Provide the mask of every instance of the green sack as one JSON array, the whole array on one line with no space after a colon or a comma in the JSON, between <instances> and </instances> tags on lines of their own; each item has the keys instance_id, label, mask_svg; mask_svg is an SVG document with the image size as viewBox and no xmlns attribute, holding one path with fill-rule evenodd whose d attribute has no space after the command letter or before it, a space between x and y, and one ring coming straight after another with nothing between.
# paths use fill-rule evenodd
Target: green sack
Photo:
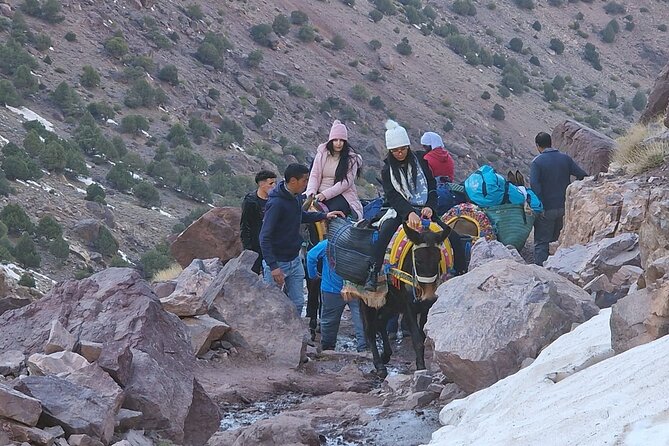
<instances>
[{"instance_id":1,"label":"green sack","mask_svg":"<svg viewBox=\"0 0 669 446\"><path fill-rule=\"evenodd\" d=\"M519 251L523 248L528 237L533 227L535 217L533 213L527 213L523 204L503 204L483 209L492 224L498 240L505 245L512 245Z\"/></svg>"}]
</instances>

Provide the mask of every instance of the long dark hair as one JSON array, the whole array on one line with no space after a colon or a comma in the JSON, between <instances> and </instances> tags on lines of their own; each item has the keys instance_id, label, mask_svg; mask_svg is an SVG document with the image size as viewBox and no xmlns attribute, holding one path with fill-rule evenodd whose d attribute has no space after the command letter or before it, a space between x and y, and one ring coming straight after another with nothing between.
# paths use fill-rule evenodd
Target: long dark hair
<instances>
[{"instance_id":1,"label":"long dark hair","mask_svg":"<svg viewBox=\"0 0 669 446\"><path fill-rule=\"evenodd\" d=\"M342 150L340 153L340 157L335 173L334 183L338 183L347 180L348 171L353 164L359 162L357 157L351 153L351 147L348 141L344 139L344 145ZM327 141L326 147L330 155L334 156L333 140ZM360 178L361 174L362 166L358 165L358 169L356 175L356 179Z\"/></svg>"},{"instance_id":2,"label":"long dark hair","mask_svg":"<svg viewBox=\"0 0 669 446\"><path fill-rule=\"evenodd\" d=\"M389 167L392 171L394 177L399 178L401 174L399 169L404 165L408 165L405 163L411 163L412 168L412 176L411 180L415 188L417 180L417 170L421 168L417 161L417 158L414 154L410 147L407 150L407 155L405 161L401 162L397 160L393 154L389 152L387 158Z\"/></svg>"}]
</instances>

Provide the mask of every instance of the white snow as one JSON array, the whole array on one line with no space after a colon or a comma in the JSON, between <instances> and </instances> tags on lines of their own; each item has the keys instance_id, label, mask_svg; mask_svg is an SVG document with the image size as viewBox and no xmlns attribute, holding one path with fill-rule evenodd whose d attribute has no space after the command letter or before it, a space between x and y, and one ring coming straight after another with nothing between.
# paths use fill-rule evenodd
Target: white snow
<instances>
[{"instance_id":1,"label":"white snow","mask_svg":"<svg viewBox=\"0 0 669 446\"><path fill-rule=\"evenodd\" d=\"M26 121L31 121L36 120L42 124L48 131L53 132L54 130L53 124L47 120L31 110L23 106L18 108L16 108L6 105L7 109L16 114L23 116Z\"/></svg>"},{"instance_id":2,"label":"white snow","mask_svg":"<svg viewBox=\"0 0 669 446\"><path fill-rule=\"evenodd\" d=\"M93 178L88 177L78 176L76 180L86 185L87 187L96 182L92 179ZM104 189L104 187L100 185L103 189Z\"/></svg>"},{"instance_id":3,"label":"white snow","mask_svg":"<svg viewBox=\"0 0 669 446\"><path fill-rule=\"evenodd\" d=\"M134 261L133 263L124 252L120 250L118 250L118 253L124 261L131 265L134 265Z\"/></svg>"},{"instance_id":4,"label":"white snow","mask_svg":"<svg viewBox=\"0 0 669 446\"><path fill-rule=\"evenodd\" d=\"M444 406L440 414L440 421L445 426L433 433L430 445L469 446L533 445L552 446L617 445L624 446L669 445L669 392L665 389L669 378L669 335L612 357L609 322L611 310L602 310L600 314L561 337L545 349L531 365L485 389Z\"/></svg>"},{"instance_id":5,"label":"white snow","mask_svg":"<svg viewBox=\"0 0 669 446\"><path fill-rule=\"evenodd\" d=\"M0 136L0 147L2 147L9 143L9 140L5 138L1 135Z\"/></svg>"},{"instance_id":6,"label":"white snow","mask_svg":"<svg viewBox=\"0 0 669 446\"><path fill-rule=\"evenodd\" d=\"M143 130L141 130L141 132L145 137L150 138L151 136L147 131Z\"/></svg>"},{"instance_id":7,"label":"white snow","mask_svg":"<svg viewBox=\"0 0 669 446\"><path fill-rule=\"evenodd\" d=\"M177 218L175 217L169 213L161 209L156 207L153 207L150 209L158 211L160 214L169 218Z\"/></svg>"},{"instance_id":8,"label":"white snow","mask_svg":"<svg viewBox=\"0 0 669 446\"><path fill-rule=\"evenodd\" d=\"M112 124L118 126L119 124L117 122L110 118L109 117L106 121L107 124Z\"/></svg>"},{"instance_id":9,"label":"white snow","mask_svg":"<svg viewBox=\"0 0 669 446\"><path fill-rule=\"evenodd\" d=\"M138 180L143 180L143 178L139 175L135 173L132 173L132 178Z\"/></svg>"}]
</instances>

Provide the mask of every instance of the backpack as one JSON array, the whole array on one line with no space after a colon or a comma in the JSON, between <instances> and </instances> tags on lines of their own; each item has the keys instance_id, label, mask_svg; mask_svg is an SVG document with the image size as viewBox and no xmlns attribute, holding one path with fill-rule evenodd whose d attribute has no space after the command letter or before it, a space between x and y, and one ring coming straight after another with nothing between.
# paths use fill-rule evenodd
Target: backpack
<instances>
[{"instance_id":1,"label":"backpack","mask_svg":"<svg viewBox=\"0 0 669 446\"><path fill-rule=\"evenodd\" d=\"M467 198L463 191L459 191L462 187L446 181L441 181L442 177L438 177L437 190L437 214L441 216L453 207L459 204L467 201Z\"/></svg>"},{"instance_id":2,"label":"backpack","mask_svg":"<svg viewBox=\"0 0 669 446\"><path fill-rule=\"evenodd\" d=\"M499 174L490 165L484 165L466 179L464 184L466 193L470 201L483 208L499 205L506 201L515 204L520 204L525 202L525 195L514 185L508 182L503 176Z\"/></svg>"}]
</instances>

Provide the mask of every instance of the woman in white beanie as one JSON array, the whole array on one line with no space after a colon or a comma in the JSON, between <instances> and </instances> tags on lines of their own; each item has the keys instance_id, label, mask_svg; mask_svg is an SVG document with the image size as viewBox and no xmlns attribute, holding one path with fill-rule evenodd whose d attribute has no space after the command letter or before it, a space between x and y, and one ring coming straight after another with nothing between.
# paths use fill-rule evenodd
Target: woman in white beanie
<instances>
[{"instance_id":1,"label":"woman in white beanie","mask_svg":"<svg viewBox=\"0 0 669 446\"><path fill-rule=\"evenodd\" d=\"M391 209L396 212L396 216L384 221L379 231L378 239L375 245L375 260L364 288L369 291L376 291L377 276L380 271L387 246L399 226L406 221L409 227L418 230L421 225L421 219L432 220L437 204L436 182L429 167L421 155L413 152L410 147L410 142L406 130L393 120L388 120L385 125L387 129L385 135L386 147L389 152L382 170L382 181L385 198Z\"/></svg>"},{"instance_id":2,"label":"woman in white beanie","mask_svg":"<svg viewBox=\"0 0 669 446\"><path fill-rule=\"evenodd\" d=\"M352 150L348 142L348 134L346 126L338 120L334 120L327 142L319 145L312 166L306 191L307 196L314 195L317 200L325 205L329 211L340 210L346 215L353 214L356 221L362 218L363 208L359 198L355 184L355 179L359 177L362 162L362 158Z\"/></svg>"}]
</instances>

